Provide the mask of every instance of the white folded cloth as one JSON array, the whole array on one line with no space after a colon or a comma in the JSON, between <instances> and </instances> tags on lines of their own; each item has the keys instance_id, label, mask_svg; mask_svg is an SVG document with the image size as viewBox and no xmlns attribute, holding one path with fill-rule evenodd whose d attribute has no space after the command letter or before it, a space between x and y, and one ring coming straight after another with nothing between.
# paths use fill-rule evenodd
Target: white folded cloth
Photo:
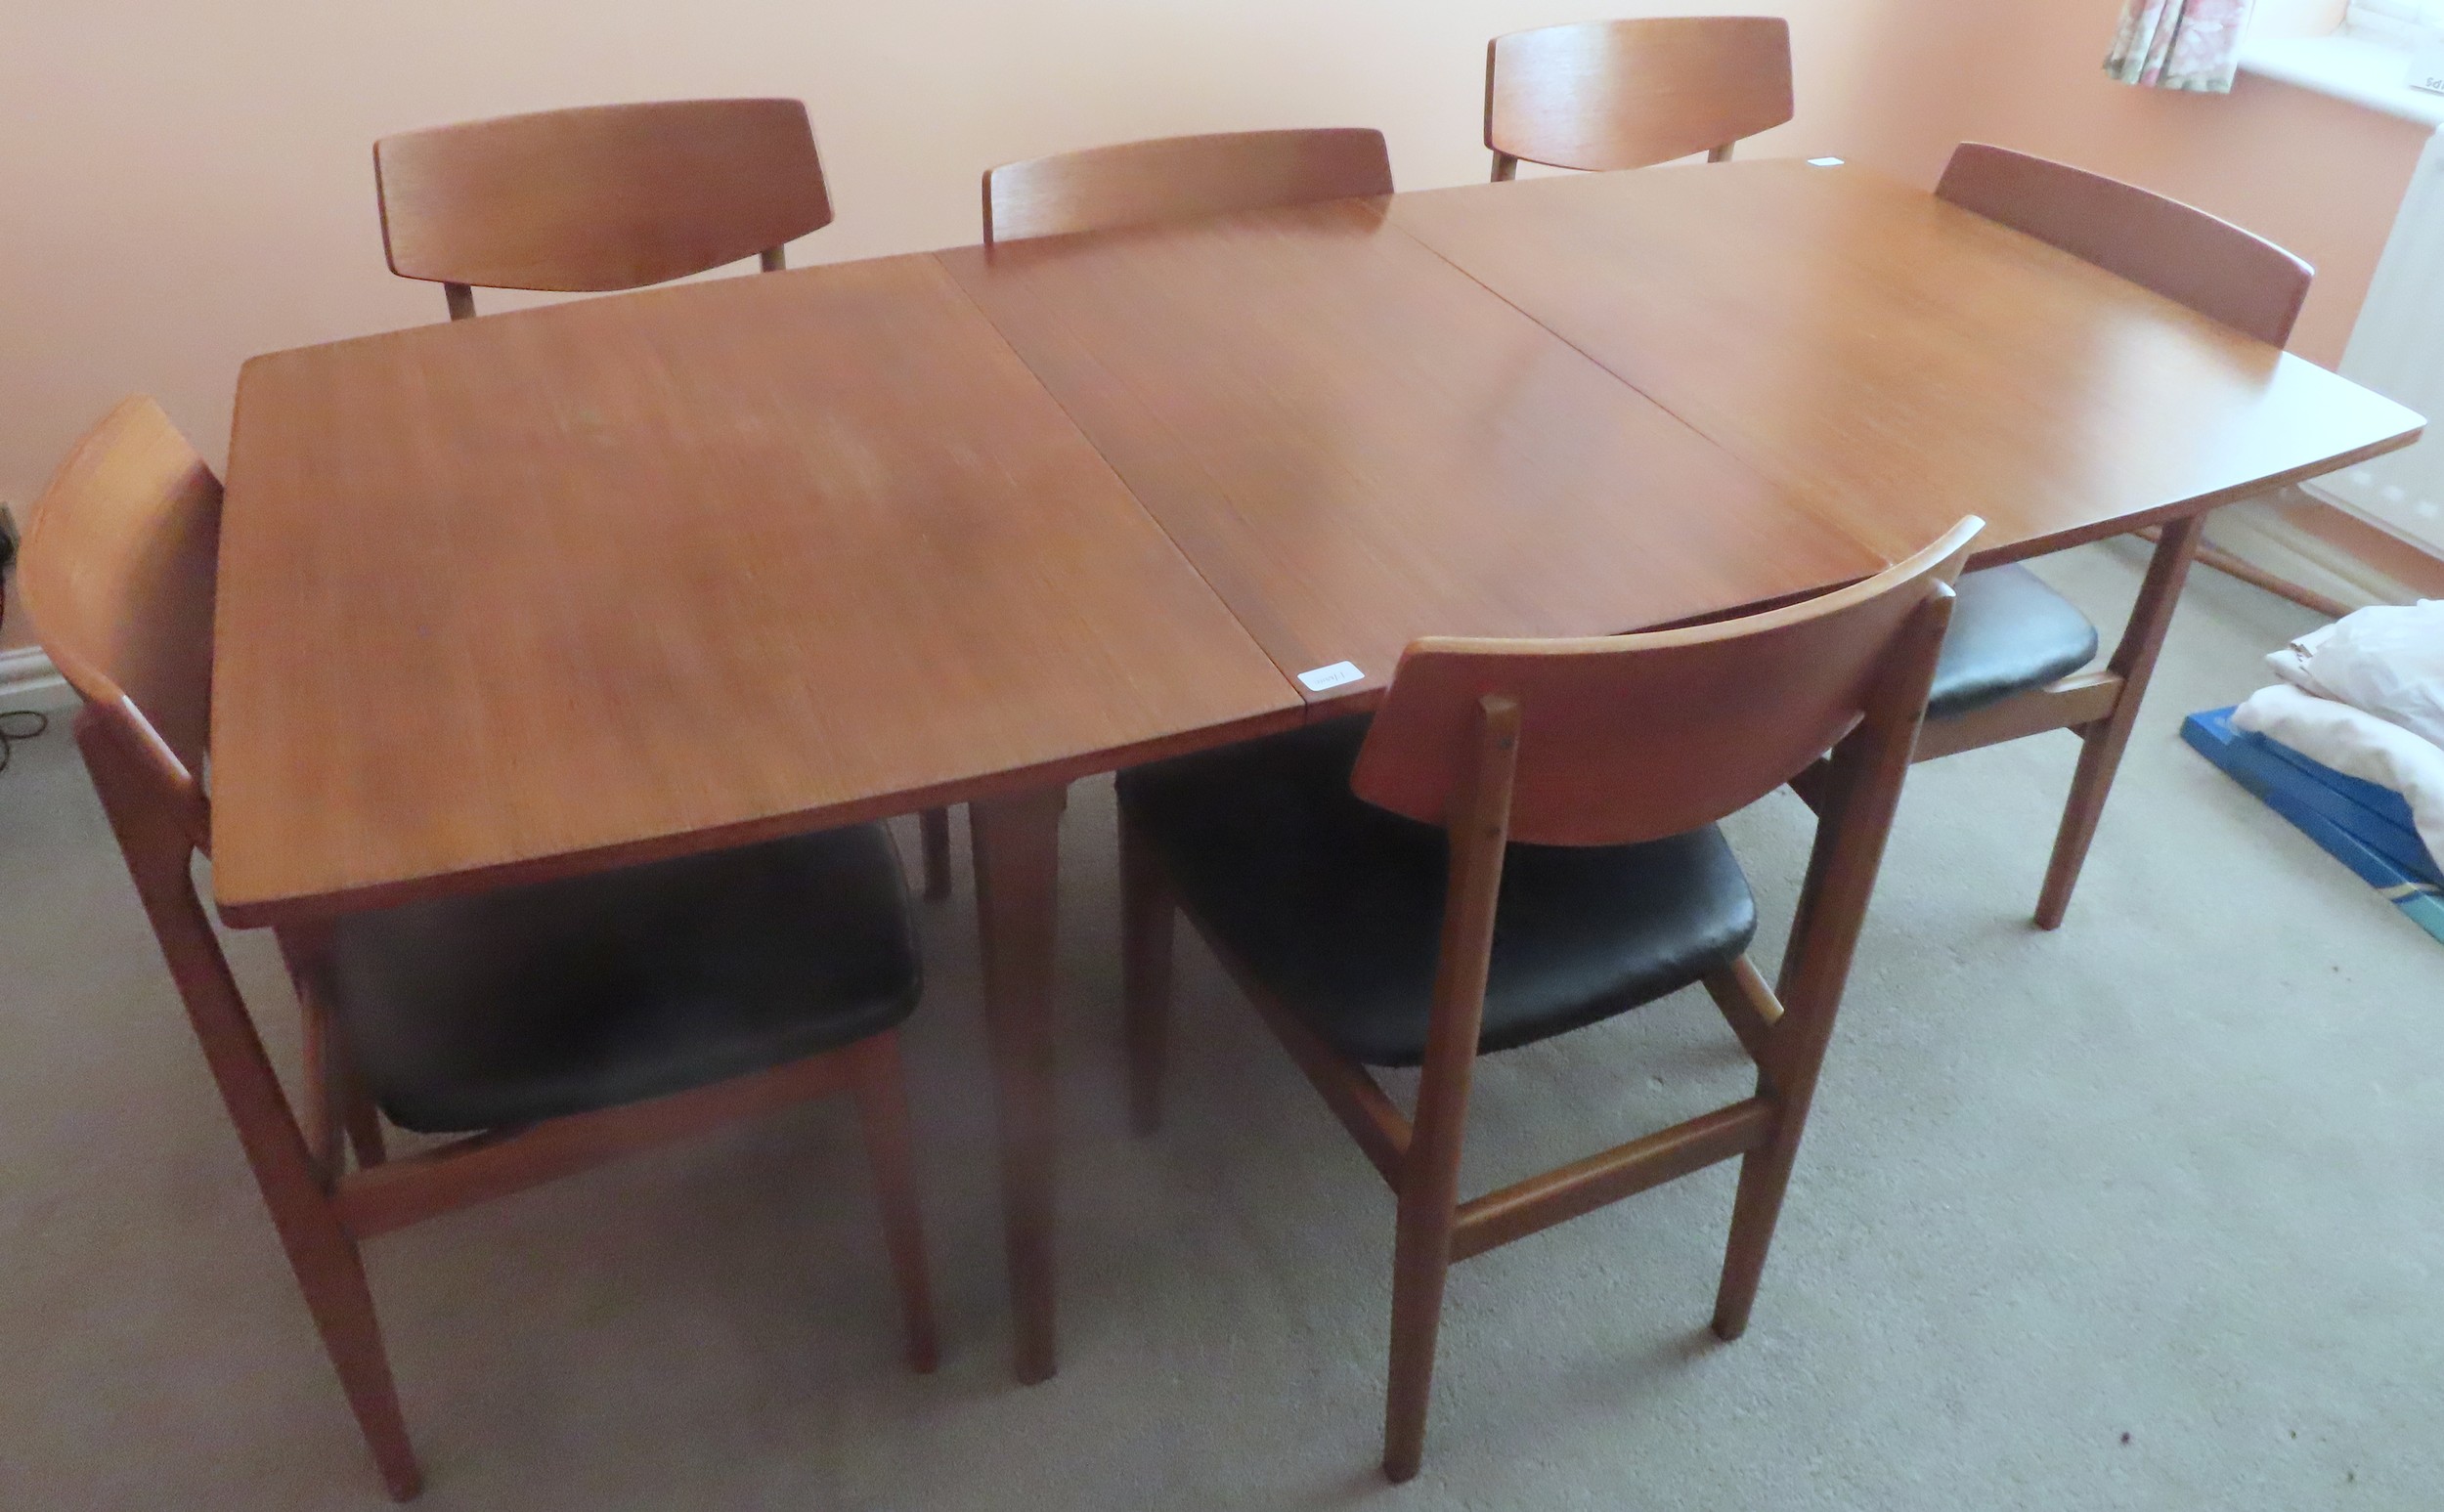
<instances>
[{"instance_id":1,"label":"white folded cloth","mask_svg":"<svg viewBox=\"0 0 2444 1512\"><path fill-rule=\"evenodd\" d=\"M2335 624L2302 636L2267 657L2279 676L2309 693L2347 705L2407 729L2438 747L2444 747L2444 600L2424 600L2414 606L2377 606L2356 611Z\"/></svg>"},{"instance_id":2,"label":"white folded cloth","mask_svg":"<svg viewBox=\"0 0 2444 1512\"><path fill-rule=\"evenodd\" d=\"M2399 792L2407 799L2421 842L2444 867L2444 748L2399 725L2345 703L2317 696L2286 683L2259 690L2237 708L2232 720L2234 727L2262 734L2336 771Z\"/></svg>"}]
</instances>

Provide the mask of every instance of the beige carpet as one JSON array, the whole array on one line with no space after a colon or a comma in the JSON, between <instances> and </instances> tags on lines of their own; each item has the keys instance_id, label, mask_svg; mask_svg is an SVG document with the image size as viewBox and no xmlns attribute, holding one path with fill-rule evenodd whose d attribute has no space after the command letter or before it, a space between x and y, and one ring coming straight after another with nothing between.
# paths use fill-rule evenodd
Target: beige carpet
<instances>
[{"instance_id":1,"label":"beige carpet","mask_svg":"<svg viewBox=\"0 0 2444 1512\"><path fill-rule=\"evenodd\" d=\"M2043 936L2026 925L2072 758L2067 736L1952 759L1915 774L1752 1330L1730 1347L1705 1333L1732 1182L1724 1167L1470 1263L1455 1275L1425 1476L1396 1491L1376 1477L1391 1205L1370 1170L1196 947L1183 953L1183 1027L1170 1128L1143 1144L1124 1137L1117 1089L1109 785L1081 786L1067 828L1063 1372L1042 1388L1011 1383L970 913L962 900L929 917L930 996L910 1034L946 1361L931 1380L904 1373L852 1124L842 1106L814 1107L378 1241L370 1261L432 1508L2436 1508L2444 1499L2444 950L2176 742L2178 716L2255 687L2257 654L2309 620L2211 573L2194 587L2067 929ZM375 1507L383 1502L62 729L0 773L0 1506L30 1509ZM1712 1009L1694 993L1485 1067L1470 1178L1489 1185L1736 1095L1743 1062ZM1782 796L1730 825L1776 929L1803 860L1804 810ZM2128 598L2135 560L2106 548L2046 568L2103 617ZM286 1052L293 1018L272 953L251 937L235 948L268 1033Z\"/></svg>"}]
</instances>

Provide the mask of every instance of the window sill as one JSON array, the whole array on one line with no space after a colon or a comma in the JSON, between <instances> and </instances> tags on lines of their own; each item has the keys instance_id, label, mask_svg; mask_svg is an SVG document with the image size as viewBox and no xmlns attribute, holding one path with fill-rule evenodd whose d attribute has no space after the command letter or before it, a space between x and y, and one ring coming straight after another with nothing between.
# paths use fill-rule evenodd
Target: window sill
<instances>
[{"instance_id":1,"label":"window sill","mask_svg":"<svg viewBox=\"0 0 2444 1512\"><path fill-rule=\"evenodd\" d=\"M2444 95L2411 88L2405 81L2410 58L2404 50L2357 37L2338 34L2319 37L2256 40L2244 44L2239 65L2241 71L2341 100L2430 127L2444 127Z\"/></svg>"}]
</instances>

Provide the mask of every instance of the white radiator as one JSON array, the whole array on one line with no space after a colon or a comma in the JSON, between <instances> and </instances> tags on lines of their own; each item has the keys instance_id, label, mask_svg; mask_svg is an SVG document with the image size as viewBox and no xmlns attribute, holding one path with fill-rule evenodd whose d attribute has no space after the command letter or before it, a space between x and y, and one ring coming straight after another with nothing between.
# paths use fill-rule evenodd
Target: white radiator
<instances>
[{"instance_id":1,"label":"white radiator","mask_svg":"<svg viewBox=\"0 0 2444 1512\"><path fill-rule=\"evenodd\" d=\"M2314 482L2310 490L2390 531L2444 556L2444 133L2437 134L2424 149L2340 366L2341 373L2437 421L2429 436L2414 447Z\"/></svg>"}]
</instances>

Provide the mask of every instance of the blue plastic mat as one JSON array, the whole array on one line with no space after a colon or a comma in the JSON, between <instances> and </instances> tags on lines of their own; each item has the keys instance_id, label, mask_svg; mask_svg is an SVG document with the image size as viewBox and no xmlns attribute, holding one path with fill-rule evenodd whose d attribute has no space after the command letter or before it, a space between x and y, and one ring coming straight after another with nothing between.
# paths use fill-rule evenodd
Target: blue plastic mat
<instances>
[{"instance_id":1,"label":"blue plastic mat","mask_svg":"<svg viewBox=\"0 0 2444 1512\"><path fill-rule=\"evenodd\" d=\"M2335 771L2275 740L2232 727L2230 708L2194 713L2183 723L2184 740L2377 889L2436 939L2444 943L2444 875L2412 827L2408 804L2398 793Z\"/></svg>"}]
</instances>

